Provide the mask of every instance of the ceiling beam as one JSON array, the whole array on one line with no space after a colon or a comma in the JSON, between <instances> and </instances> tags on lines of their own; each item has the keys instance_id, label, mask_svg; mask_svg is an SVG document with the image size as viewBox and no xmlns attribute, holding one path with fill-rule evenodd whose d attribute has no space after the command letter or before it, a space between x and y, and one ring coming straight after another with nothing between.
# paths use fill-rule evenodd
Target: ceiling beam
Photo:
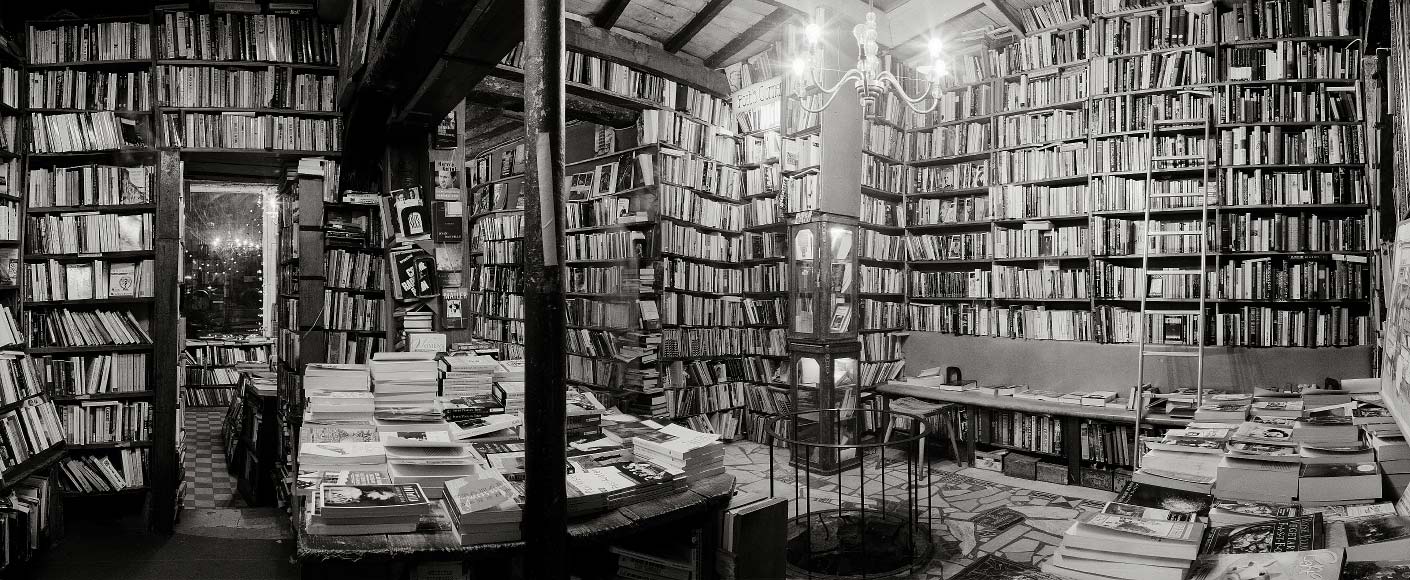
<instances>
[{"instance_id":1,"label":"ceiling beam","mask_svg":"<svg viewBox=\"0 0 1410 580\"><path fill-rule=\"evenodd\" d=\"M752 44L782 25L796 13L790 9L780 7L762 18L705 60L705 65L709 68L716 69L728 64L728 60L732 58Z\"/></svg>"},{"instance_id":2,"label":"ceiling beam","mask_svg":"<svg viewBox=\"0 0 1410 580\"><path fill-rule=\"evenodd\" d=\"M821 7L825 9L829 20L841 19L851 25L863 23L868 12L875 12L878 34L878 43L888 46L892 44L888 38L889 25L893 21L888 13L878 10L874 10L866 0L773 0L769 3L789 8L807 17L811 15L816 7ZM953 0L945 0L937 3L947 3Z\"/></svg>"},{"instance_id":3,"label":"ceiling beam","mask_svg":"<svg viewBox=\"0 0 1410 580\"><path fill-rule=\"evenodd\" d=\"M621 16L631 0L611 0L594 16L593 21L595 26L606 29L611 29Z\"/></svg>"},{"instance_id":4,"label":"ceiling beam","mask_svg":"<svg viewBox=\"0 0 1410 580\"><path fill-rule=\"evenodd\" d=\"M1021 19L1002 2L995 0L984 0L984 4L991 9L989 10L998 15L1000 21L1008 26L1017 34L1025 34L1026 32L1019 23Z\"/></svg>"},{"instance_id":5,"label":"ceiling beam","mask_svg":"<svg viewBox=\"0 0 1410 580\"><path fill-rule=\"evenodd\" d=\"M678 52L698 34L700 30L716 17L732 0L709 0L705 6L680 30L664 43L663 47L667 52L672 53Z\"/></svg>"}]
</instances>

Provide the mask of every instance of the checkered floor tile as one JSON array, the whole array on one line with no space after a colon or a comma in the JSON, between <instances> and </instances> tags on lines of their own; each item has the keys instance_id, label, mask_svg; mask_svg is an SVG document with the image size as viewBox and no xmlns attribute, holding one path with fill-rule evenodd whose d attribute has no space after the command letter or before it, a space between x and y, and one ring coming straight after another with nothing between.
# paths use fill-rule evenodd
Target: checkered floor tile
<instances>
[{"instance_id":1,"label":"checkered floor tile","mask_svg":"<svg viewBox=\"0 0 1410 580\"><path fill-rule=\"evenodd\" d=\"M224 408L187 408L185 412L185 436L186 448L184 470L188 484L183 506L187 508L238 508L246 506L236 490L236 478L228 472L226 465L224 442L222 435L222 422L225 412Z\"/></svg>"}]
</instances>

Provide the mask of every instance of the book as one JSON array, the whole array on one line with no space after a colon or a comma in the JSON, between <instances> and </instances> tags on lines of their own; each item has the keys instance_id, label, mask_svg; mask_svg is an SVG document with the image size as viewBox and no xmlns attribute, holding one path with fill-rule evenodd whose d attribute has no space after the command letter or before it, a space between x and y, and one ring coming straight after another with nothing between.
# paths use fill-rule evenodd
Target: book
<instances>
[{"instance_id":1,"label":"book","mask_svg":"<svg viewBox=\"0 0 1410 580\"><path fill-rule=\"evenodd\" d=\"M1379 561L1395 559L1410 553L1410 518L1397 515L1385 515L1374 517L1349 520L1333 525L1330 530L1329 547L1336 548L1344 547L1347 561Z\"/></svg>"},{"instance_id":2,"label":"book","mask_svg":"<svg viewBox=\"0 0 1410 580\"><path fill-rule=\"evenodd\" d=\"M1202 523L1148 520L1107 514L1086 513L1079 516L1065 534L1062 545L1108 552L1129 552L1169 558L1192 559L1196 557L1199 547L1199 539L1207 527Z\"/></svg>"},{"instance_id":3,"label":"book","mask_svg":"<svg viewBox=\"0 0 1410 580\"><path fill-rule=\"evenodd\" d=\"M1341 580L1397 580L1410 577L1410 560L1396 559L1386 559L1373 561L1346 561L1343 566Z\"/></svg>"},{"instance_id":4,"label":"book","mask_svg":"<svg viewBox=\"0 0 1410 580\"><path fill-rule=\"evenodd\" d=\"M1299 477L1299 486L1298 499L1302 502L1313 502L1373 500L1381 497L1381 480L1379 470L1375 463L1316 463L1303 465Z\"/></svg>"},{"instance_id":5,"label":"book","mask_svg":"<svg viewBox=\"0 0 1410 580\"><path fill-rule=\"evenodd\" d=\"M419 484L368 485L331 485L321 484L320 510L323 516L330 519L360 517L416 516L426 513L429 509L429 501Z\"/></svg>"},{"instance_id":6,"label":"book","mask_svg":"<svg viewBox=\"0 0 1410 580\"><path fill-rule=\"evenodd\" d=\"M1200 554L1238 554L1306 551L1327 548L1323 519L1319 513L1294 517L1239 525L1210 528L1199 549Z\"/></svg>"},{"instance_id":7,"label":"book","mask_svg":"<svg viewBox=\"0 0 1410 580\"><path fill-rule=\"evenodd\" d=\"M1340 577L1342 570L1342 555L1336 550L1319 549L1278 553L1261 553L1255 556L1239 553L1222 554L1198 559L1190 570L1189 580L1220 580L1232 578L1274 578L1290 580L1320 580Z\"/></svg>"},{"instance_id":8,"label":"book","mask_svg":"<svg viewBox=\"0 0 1410 580\"><path fill-rule=\"evenodd\" d=\"M1128 482L1117 495L1115 502L1151 508L1157 508L1180 514L1193 514L1199 516L1207 516L1211 505L1211 498L1206 494L1195 493L1177 489L1133 482Z\"/></svg>"}]
</instances>

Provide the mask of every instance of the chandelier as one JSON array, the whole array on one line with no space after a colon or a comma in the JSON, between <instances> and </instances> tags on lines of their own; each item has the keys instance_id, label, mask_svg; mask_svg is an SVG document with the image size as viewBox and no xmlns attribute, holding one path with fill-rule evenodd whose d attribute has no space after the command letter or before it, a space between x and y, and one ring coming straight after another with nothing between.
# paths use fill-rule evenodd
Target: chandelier
<instances>
[{"instance_id":1,"label":"chandelier","mask_svg":"<svg viewBox=\"0 0 1410 580\"><path fill-rule=\"evenodd\" d=\"M942 45L938 38L931 37L928 44L929 65L918 67L918 71L928 79L923 93L917 96L908 95L899 77L883 68L878 46L875 12L867 12L864 23L856 25L852 31L857 43L858 60L855 68L848 69L830 88L822 85L818 75L822 71L819 45L822 35L821 18L816 18L805 27L807 46L805 55L794 60L792 64L794 73L803 79L809 87L828 96L822 105L815 109L808 106L808 99L800 99L799 106L809 113L818 113L827 108L837 97L846 82L851 82L858 95L865 115L870 116L879 100L889 93L893 93L912 110L922 114L932 112L939 104L939 100L929 98L940 92L940 80L945 74L946 69L941 59Z\"/></svg>"}]
</instances>

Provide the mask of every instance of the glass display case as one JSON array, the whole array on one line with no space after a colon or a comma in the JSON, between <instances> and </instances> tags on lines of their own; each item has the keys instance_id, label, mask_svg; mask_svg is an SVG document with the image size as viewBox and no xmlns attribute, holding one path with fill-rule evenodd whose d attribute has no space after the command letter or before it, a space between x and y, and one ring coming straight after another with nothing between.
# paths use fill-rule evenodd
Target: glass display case
<instances>
[{"instance_id":1,"label":"glass display case","mask_svg":"<svg viewBox=\"0 0 1410 580\"><path fill-rule=\"evenodd\" d=\"M860 345L854 342L792 342L790 346L791 386L795 411L802 412L786 427L797 431L784 434L798 440L805 440L815 444L795 457L810 469L819 473L831 473L852 467L858 459L855 448L839 447L855 444L868 429L856 415L861 405L859 383Z\"/></svg>"},{"instance_id":2,"label":"glass display case","mask_svg":"<svg viewBox=\"0 0 1410 580\"><path fill-rule=\"evenodd\" d=\"M858 229L855 219L815 213L807 216L800 214L798 222L790 226L792 273L794 280L790 286L792 319L789 329L789 340L825 342L856 342L859 323L857 295L857 261Z\"/></svg>"}]
</instances>

